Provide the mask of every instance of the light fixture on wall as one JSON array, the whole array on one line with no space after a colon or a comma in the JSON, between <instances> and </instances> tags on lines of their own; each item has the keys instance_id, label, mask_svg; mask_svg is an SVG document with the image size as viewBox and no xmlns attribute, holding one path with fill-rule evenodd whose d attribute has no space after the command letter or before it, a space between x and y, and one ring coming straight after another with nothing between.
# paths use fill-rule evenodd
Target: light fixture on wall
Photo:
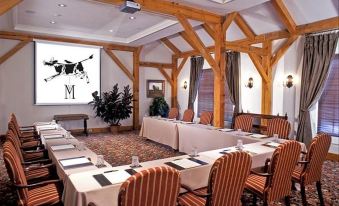
<instances>
[{"instance_id":1,"label":"light fixture on wall","mask_svg":"<svg viewBox=\"0 0 339 206\"><path fill-rule=\"evenodd\" d=\"M248 80L247 84L245 84L245 87L250 88L250 89L253 88L253 79L251 76Z\"/></svg>"},{"instance_id":2,"label":"light fixture on wall","mask_svg":"<svg viewBox=\"0 0 339 206\"><path fill-rule=\"evenodd\" d=\"M184 81L183 87L186 91L187 87L187 81Z\"/></svg>"},{"instance_id":3,"label":"light fixture on wall","mask_svg":"<svg viewBox=\"0 0 339 206\"><path fill-rule=\"evenodd\" d=\"M288 75L285 81L283 82L283 86L289 88L293 87L293 76L292 75Z\"/></svg>"}]
</instances>

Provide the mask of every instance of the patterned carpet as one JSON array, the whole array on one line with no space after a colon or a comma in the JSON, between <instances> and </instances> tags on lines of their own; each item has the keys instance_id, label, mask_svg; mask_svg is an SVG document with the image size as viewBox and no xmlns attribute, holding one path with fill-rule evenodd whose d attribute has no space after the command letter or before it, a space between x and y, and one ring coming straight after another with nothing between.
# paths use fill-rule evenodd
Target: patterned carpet
<instances>
[{"instance_id":1,"label":"patterned carpet","mask_svg":"<svg viewBox=\"0 0 339 206\"><path fill-rule=\"evenodd\" d=\"M181 153L177 152L166 146L138 137L138 132L125 132L118 135L113 135L108 133L102 134L96 134L88 136L77 136L78 140L85 142L89 148L98 154L103 154L106 161L110 163L113 166L130 164L132 155L138 155L141 162L170 157L181 155ZM339 206L339 180L338 176L339 166L338 162L326 161L323 168L323 176L322 180L324 197L326 205L330 205ZM0 147L0 205L9 206L16 205L16 194L12 191L3 160L2 147ZM314 206L319 205L318 197L317 195L315 186L308 186L306 189L307 199L310 206ZM292 192L291 205L301 205L300 192ZM250 202L252 198L251 194L246 194L246 199ZM278 202L273 205L284 205L283 202ZM258 201L258 205L262 205L262 201Z\"/></svg>"}]
</instances>

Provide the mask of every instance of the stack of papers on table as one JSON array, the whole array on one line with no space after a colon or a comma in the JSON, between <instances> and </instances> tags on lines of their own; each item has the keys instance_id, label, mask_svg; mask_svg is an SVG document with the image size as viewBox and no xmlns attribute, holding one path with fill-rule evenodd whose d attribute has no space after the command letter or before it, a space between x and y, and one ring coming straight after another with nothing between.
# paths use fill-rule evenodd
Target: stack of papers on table
<instances>
[{"instance_id":1,"label":"stack of papers on table","mask_svg":"<svg viewBox=\"0 0 339 206\"><path fill-rule=\"evenodd\" d=\"M54 125L48 125L38 126L38 128L40 131L49 130L55 130L56 129L56 125L52 124Z\"/></svg>"},{"instance_id":2,"label":"stack of papers on table","mask_svg":"<svg viewBox=\"0 0 339 206\"><path fill-rule=\"evenodd\" d=\"M39 126L49 125L53 125L53 123L51 122L38 122L34 123L34 125Z\"/></svg>"},{"instance_id":3,"label":"stack of papers on table","mask_svg":"<svg viewBox=\"0 0 339 206\"><path fill-rule=\"evenodd\" d=\"M65 159L59 160L60 164L62 165L64 169L68 169L73 168L86 166L93 165L93 163L87 158L83 156L82 157L78 157Z\"/></svg>"},{"instance_id":4,"label":"stack of papers on table","mask_svg":"<svg viewBox=\"0 0 339 206\"><path fill-rule=\"evenodd\" d=\"M183 121L180 123L187 124L196 124L193 122L189 122Z\"/></svg>"},{"instance_id":5,"label":"stack of papers on table","mask_svg":"<svg viewBox=\"0 0 339 206\"><path fill-rule=\"evenodd\" d=\"M64 135L62 134L46 134L42 136L47 140L50 139L59 139L64 138Z\"/></svg>"},{"instance_id":6,"label":"stack of papers on table","mask_svg":"<svg viewBox=\"0 0 339 206\"><path fill-rule=\"evenodd\" d=\"M114 171L102 174L109 180L109 182L112 184L116 184L121 183L127 180L131 175L129 173L124 170L116 170L118 171Z\"/></svg>"},{"instance_id":7,"label":"stack of papers on table","mask_svg":"<svg viewBox=\"0 0 339 206\"><path fill-rule=\"evenodd\" d=\"M251 137L260 139L264 138L268 138L268 136L267 135L259 134L253 134L249 136L251 136Z\"/></svg>"},{"instance_id":8,"label":"stack of papers on table","mask_svg":"<svg viewBox=\"0 0 339 206\"><path fill-rule=\"evenodd\" d=\"M208 164L200 160L193 158L183 158L185 159L180 159L169 162L166 162L165 164L174 168L178 170L182 170L197 167L203 165L204 165Z\"/></svg>"},{"instance_id":9,"label":"stack of papers on table","mask_svg":"<svg viewBox=\"0 0 339 206\"><path fill-rule=\"evenodd\" d=\"M272 142L268 142L262 145L272 147L274 148L277 148L280 144L281 143Z\"/></svg>"},{"instance_id":10,"label":"stack of papers on table","mask_svg":"<svg viewBox=\"0 0 339 206\"><path fill-rule=\"evenodd\" d=\"M51 146L51 149L54 151L62 150L73 149L75 148L75 146L71 144L65 144L61 145L55 145Z\"/></svg>"},{"instance_id":11,"label":"stack of papers on table","mask_svg":"<svg viewBox=\"0 0 339 206\"><path fill-rule=\"evenodd\" d=\"M223 129L219 129L219 131L225 132L229 132L234 131L234 129L224 128Z\"/></svg>"}]
</instances>

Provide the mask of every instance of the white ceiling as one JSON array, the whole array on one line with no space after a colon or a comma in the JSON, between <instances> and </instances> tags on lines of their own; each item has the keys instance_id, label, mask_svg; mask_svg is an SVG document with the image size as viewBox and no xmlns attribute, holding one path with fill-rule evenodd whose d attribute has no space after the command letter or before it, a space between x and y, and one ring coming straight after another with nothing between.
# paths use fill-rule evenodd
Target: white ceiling
<instances>
[{"instance_id":1,"label":"white ceiling","mask_svg":"<svg viewBox=\"0 0 339 206\"><path fill-rule=\"evenodd\" d=\"M114 42L124 44L128 44L133 46L146 44L167 36L183 51L192 49L183 39L175 34L183 30L177 22L175 18L158 14L143 12L138 12L132 15L120 12L118 7L89 0L25 0L16 7L10 12L0 17L0 29L30 32L45 34ZM284 29L284 25L281 22L269 0L235 0L228 3L222 4L209 0L175 0L175 2L202 9L212 12L224 15L229 12L236 11L240 13L256 34L260 34ZM284 0L285 4L295 21L297 25L304 24L338 16L339 5L338 0ZM246 38L236 24L232 23L226 34L227 40L229 41ZM198 26L201 22L191 20L191 24L196 27L198 32L206 46L213 45L213 41L210 37L202 28ZM58 7L61 3L66 4L66 7ZM128 18L132 16L136 17L135 21ZM51 24L50 21L55 21L55 24Z\"/></svg>"}]
</instances>

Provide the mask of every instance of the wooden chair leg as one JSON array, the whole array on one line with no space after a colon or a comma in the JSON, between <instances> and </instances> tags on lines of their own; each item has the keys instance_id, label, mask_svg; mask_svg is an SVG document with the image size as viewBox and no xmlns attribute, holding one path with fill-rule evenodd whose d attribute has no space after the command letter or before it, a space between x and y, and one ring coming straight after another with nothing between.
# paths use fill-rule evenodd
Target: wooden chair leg
<instances>
[{"instance_id":1,"label":"wooden chair leg","mask_svg":"<svg viewBox=\"0 0 339 206\"><path fill-rule=\"evenodd\" d=\"M303 206L307 206L307 202L306 198L305 187L303 183L301 183L301 194L302 202Z\"/></svg>"},{"instance_id":2,"label":"wooden chair leg","mask_svg":"<svg viewBox=\"0 0 339 206\"><path fill-rule=\"evenodd\" d=\"M323 194L322 193L321 186L321 182L319 181L317 181L316 184L318 194L320 202L320 205L323 206L324 206Z\"/></svg>"},{"instance_id":3,"label":"wooden chair leg","mask_svg":"<svg viewBox=\"0 0 339 206\"><path fill-rule=\"evenodd\" d=\"M263 202L263 206L268 206L268 204L267 199L264 199Z\"/></svg>"},{"instance_id":4,"label":"wooden chair leg","mask_svg":"<svg viewBox=\"0 0 339 206\"><path fill-rule=\"evenodd\" d=\"M285 204L286 206L290 206L290 196L285 196Z\"/></svg>"},{"instance_id":5,"label":"wooden chair leg","mask_svg":"<svg viewBox=\"0 0 339 206\"><path fill-rule=\"evenodd\" d=\"M241 200L242 206L246 206L246 204L247 206L246 201L244 193L241 197Z\"/></svg>"},{"instance_id":6,"label":"wooden chair leg","mask_svg":"<svg viewBox=\"0 0 339 206\"><path fill-rule=\"evenodd\" d=\"M255 206L257 202L257 195L255 194L253 194L253 204L252 202L253 206Z\"/></svg>"}]
</instances>

